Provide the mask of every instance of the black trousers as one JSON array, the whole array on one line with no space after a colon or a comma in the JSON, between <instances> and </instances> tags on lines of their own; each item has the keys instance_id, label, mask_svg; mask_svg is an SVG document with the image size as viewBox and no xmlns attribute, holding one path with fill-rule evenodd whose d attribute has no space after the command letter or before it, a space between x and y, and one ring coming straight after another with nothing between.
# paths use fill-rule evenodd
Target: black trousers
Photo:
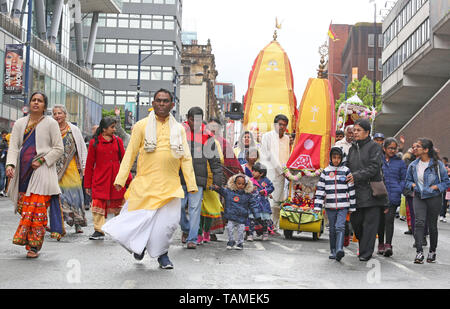
<instances>
[{"instance_id":1,"label":"black trousers","mask_svg":"<svg viewBox=\"0 0 450 309\"><path fill-rule=\"evenodd\" d=\"M374 250L376 239L377 232L378 232L380 216L380 210L381 206L376 206L374 207L360 208L356 211L351 214L351 223L357 239L359 243L359 258L371 258Z\"/></svg>"},{"instance_id":2,"label":"black trousers","mask_svg":"<svg viewBox=\"0 0 450 309\"><path fill-rule=\"evenodd\" d=\"M391 245L392 243L393 236L394 232L394 225L396 213L396 208L397 210L398 205L389 205L389 211L386 215L384 212L386 208L380 207L380 216L378 234L378 243L382 245L386 243ZM386 242L385 239L385 234L386 236Z\"/></svg>"},{"instance_id":3,"label":"black trousers","mask_svg":"<svg viewBox=\"0 0 450 309\"><path fill-rule=\"evenodd\" d=\"M415 196L413 201L415 216L415 235L416 248L417 252L423 252L423 248L422 243L424 238L425 232L425 224L427 221L430 237L430 251L435 252L437 247L438 239L438 221L439 215L442 205L442 195L426 199L422 199L416 196Z\"/></svg>"}]
</instances>

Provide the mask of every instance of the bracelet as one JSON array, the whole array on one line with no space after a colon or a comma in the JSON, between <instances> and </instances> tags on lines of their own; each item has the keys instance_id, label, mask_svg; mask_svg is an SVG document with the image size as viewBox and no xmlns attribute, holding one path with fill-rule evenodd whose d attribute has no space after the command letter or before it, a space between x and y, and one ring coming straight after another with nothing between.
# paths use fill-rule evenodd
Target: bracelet
<instances>
[{"instance_id":1,"label":"bracelet","mask_svg":"<svg viewBox=\"0 0 450 309\"><path fill-rule=\"evenodd\" d=\"M39 158L38 161L40 164L40 165L44 165L42 164L44 163L41 158Z\"/></svg>"}]
</instances>

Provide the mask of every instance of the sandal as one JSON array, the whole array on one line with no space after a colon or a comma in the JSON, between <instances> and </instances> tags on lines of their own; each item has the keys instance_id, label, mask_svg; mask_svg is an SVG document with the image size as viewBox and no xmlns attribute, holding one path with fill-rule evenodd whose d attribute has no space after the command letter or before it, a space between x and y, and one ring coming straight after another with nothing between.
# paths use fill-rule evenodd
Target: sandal
<instances>
[{"instance_id":1,"label":"sandal","mask_svg":"<svg viewBox=\"0 0 450 309\"><path fill-rule=\"evenodd\" d=\"M27 258L37 258L39 255L38 251L36 250L38 249L32 248L27 252Z\"/></svg>"}]
</instances>

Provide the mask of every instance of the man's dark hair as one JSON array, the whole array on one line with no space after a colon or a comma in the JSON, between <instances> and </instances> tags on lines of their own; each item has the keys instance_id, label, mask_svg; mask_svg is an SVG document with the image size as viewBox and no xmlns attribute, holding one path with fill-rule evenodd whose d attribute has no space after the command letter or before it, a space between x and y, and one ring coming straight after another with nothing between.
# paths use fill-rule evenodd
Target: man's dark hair
<instances>
[{"instance_id":1,"label":"man's dark hair","mask_svg":"<svg viewBox=\"0 0 450 309\"><path fill-rule=\"evenodd\" d=\"M6 130L2 130L1 132L2 136L3 134L7 134L10 133Z\"/></svg>"},{"instance_id":2,"label":"man's dark hair","mask_svg":"<svg viewBox=\"0 0 450 309\"><path fill-rule=\"evenodd\" d=\"M203 119L204 114L202 109L199 107L193 107L188 111L187 116L188 118L193 117L193 119L195 115L201 115Z\"/></svg>"},{"instance_id":3,"label":"man's dark hair","mask_svg":"<svg viewBox=\"0 0 450 309\"><path fill-rule=\"evenodd\" d=\"M443 161L447 161L448 162L449 161L448 157L443 157ZM3 134L3 133L2 132L2 134Z\"/></svg>"},{"instance_id":4,"label":"man's dark hair","mask_svg":"<svg viewBox=\"0 0 450 309\"><path fill-rule=\"evenodd\" d=\"M171 102L173 102L173 96L172 94L169 90L161 88L161 89L156 92L154 96L154 100L155 100L158 94L161 93L165 93L169 95L170 97Z\"/></svg>"},{"instance_id":5,"label":"man's dark hair","mask_svg":"<svg viewBox=\"0 0 450 309\"><path fill-rule=\"evenodd\" d=\"M288 117L282 114L277 115L274 119L274 123L278 123L280 120L284 121L288 124L289 123L289 119L287 118Z\"/></svg>"},{"instance_id":6,"label":"man's dark hair","mask_svg":"<svg viewBox=\"0 0 450 309\"><path fill-rule=\"evenodd\" d=\"M345 135L344 131L340 130L337 130L336 132L336 136L341 135Z\"/></svg>"},{"instance_id":7,"label":"man's dark hair","mask_svg":"<svg viewBox=\"0 0 450 309\"><path fill-rule=\"evenodd\" d=\"M365 119L359 119L355 121L354 125L358 125L362 128L367 132L367 131L371 131L371 124L369 120Z\"/></svg>"}]
</instances>

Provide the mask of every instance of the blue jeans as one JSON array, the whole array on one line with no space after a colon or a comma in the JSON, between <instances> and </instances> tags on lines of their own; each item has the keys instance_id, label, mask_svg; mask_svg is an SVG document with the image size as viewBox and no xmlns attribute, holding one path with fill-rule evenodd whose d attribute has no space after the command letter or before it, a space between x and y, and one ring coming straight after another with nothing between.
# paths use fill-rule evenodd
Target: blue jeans
<instances>
[{"instance_id":1,"label":"blue jeans","mask_svg":"<svg viewBox=\"0 0 450 309\"><path fill-rule=\"evenodd\" d=\"M181 215L180 224L182 232L188 234L187 243L197 243L198 234L200 223L201 210L203 197L203 187L198 187L199 192L193 193L188 193L186 186L183 186L185 197L181 201ZM189 218L187 217L185 209L186 203L188 204L188 212Z\"/></svg>"},{"instance_id":2,"label":"blue jeans","mask_svg":"<svg viewBox=\"0 0 450 309\"><path fill-rule=\"evenodd\" d=\"M0 191L3 191L5 188L6 178L6 174L5 163L0 163Z\"/></svg>"},{"instance_id":3,"label":"blue jeans","mask_svg":"<svg viewBox=\"0 0 450 309\"><path fill-rule=\"evenodd\" d=\"M328 217L329 223L330 246L330 250L332 253L336 251L343 250L342 248L344 239L345 229L346 217L348 212L348 208L338 209L328 209L327 207L326 212Z\"/></svg>"}]
</instances>

